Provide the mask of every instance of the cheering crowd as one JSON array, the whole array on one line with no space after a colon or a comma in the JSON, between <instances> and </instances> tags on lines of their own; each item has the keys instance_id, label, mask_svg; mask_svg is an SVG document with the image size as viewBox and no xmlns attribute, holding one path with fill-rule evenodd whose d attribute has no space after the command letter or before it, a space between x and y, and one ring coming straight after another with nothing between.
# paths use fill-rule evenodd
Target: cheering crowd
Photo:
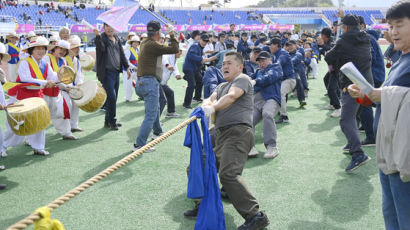
<instances>
[{"instance_id":1,"label":"cheering crowd","mask_svg":"<svg viewBox=\"0 0 410 230\"><path fill-rule=\"evenodd\" d=\"M141 34L129 33L124 48L120 38L109 24L104 24L104 32L94 29L96 49L96 75L107 95L103 108L105 112L105 128L115 131L122 126L116 119L116 108L121 72L123 76L125 102L131 101L134 89L140 100L144 101L145 115L133 147L134 152L146 144L151 133L154 140L163 134L160 118L166 105L165 117L172 118L181 116L176 112L174 91L167 83L173 75L177 80L184 79L187 83L183 104L183 108L188 110L199 104L213 125L212 137L221 185L221 196L229 199L246 222L237 229L261 229L270 224L265 212L259 210L259 204L247 187L241 175L248 157L258 157L259 151L255 146L255 125L262 123L264 150L263 158L272 159L279 156L277 124L290 123L292 119L287 112L287 101L289 97L297 97L300 108L309 106L306 101L309 90L308 79L318 79L318 62L326 62L328 70L323 78L330 104L323 109L333 110L330 116L338 119L347 143L343 151L352 158L345 170L349 174L372 159L363 151L362 146L377 146L377 163L379 167L383 196L383 212L387 229L410 229L410 171L408 135L408 116L404 116L409 109L407 92L410 85L410 1L400 1L388 10L386 17L390 26L390 32L383 35L392 44L384 55L377 41L382 35L375 31L367 30L362 16L339 14L341 24L334 23L332 28L324 28L318 33L306 32L300 35L288 32L274 32L254 34L235 30L234 24L228 32L207 32L193 31L187 38L174 32L171 25L167 25L167 35L161 34L161 24L155 20L147 23L147 33ZM43 97L50 111L52 123L64 140L77 140L73 132L83 131L79 126L79 109L69 96L70 87L81 85L84 81L80 60L84 54L80 52L81 40L63 27L58 37L45 38L29 32L26 44L18 44L18 36L12 32L7 35L8 45L0 44L1 61L8 62L8 75L0 80L4 82L34 83L41 87L27 88L20 84L8 90L8 102L2 89L0 95L1 109L19 100L34 97ZM7 149L24 142L33 148L34 154L49 155L45 148L45 130L25 137L14 134L6 121L6 130L2 137L1 157L7 157ZM374 86L373 90L366 93L348 77L340 71L341 67L351 61L370 85ZM76 76L74 82L68 85L60 83L56 73L61 66L70 66L75 70ZM195 208L184 213L187 218L196 218L201 202L195 200ZM385 81L385 57L393 65ZM185 54L181 74L177 64L183 53ZM361 141L359 133L362 129L367 137ZM298 113L303 116L303 109ZM376 107L375 115L372 107Z\"/></svg>"}]
</instances>

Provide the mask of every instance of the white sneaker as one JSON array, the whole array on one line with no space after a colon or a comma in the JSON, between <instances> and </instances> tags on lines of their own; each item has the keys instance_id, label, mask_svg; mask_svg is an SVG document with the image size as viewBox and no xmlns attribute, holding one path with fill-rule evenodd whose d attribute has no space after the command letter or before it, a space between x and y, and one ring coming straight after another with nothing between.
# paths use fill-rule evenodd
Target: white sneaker
<instances>
[{"instance_id":1,"label":"white sneaker","mask_svg":"<svg viewBox=\"0 0 410 230\"><path fill-rule=\"evenodd\" d=\"M1 152L1 157L7 157L8 155L6 149L3 149Z\"/></svg>"},{"instance_id":2,"label":"white sneaker","mask_svg":"<svg viewBox=\"0 0 410 230\"><path fill-rule=\"evenodd\" d=\"M326 106L322 109L329 110L334 110L335 109L333 105L330 104Z\"/></svg>"},{"instance_id":3,"label":"white sneaker","mask_svg":"<svg viewBox=\"0 0 410 230\"><path fill-rule=\"evenodd\" d=\"M253 157L258 155L259 153L255 147L252 147L252 148L248 154L248 157Z\"/></svg>"},{"instance_id":4,"label":"white sneaker","mask_svg":"<svg viewBox=\"0 0 410 230\"><path fill-rule=\"evenodd\" d=\"M159 135L153 134L151 140L151 141L156 139L163 135L165 133L160 133Z\"/></svg>"},{"instance_id":5,"label":"white sneaker","mask_svg":"<svg viewBox=\"0 0 410 230\"><path fill-rule=\"evenodd\" d=\"M337 118L341 116L341 109L335 109L330 116L333 117Z\"/></svg>"},{"instance_id":6,"label":"white sneaker","mask_svg":"<svg viewBox=\"0 0 410 230\"><path fill-rule=\"evenodd\" d=\"M279 155L279 151L278 151L277 147L270 147L270 145L267 149L266 153L265 153L263 158L268 159L272 159L278 156Z\"/></svg>"},{"instance_id":7,"label":"white sneaker","mask_svg":"<svg viewBox=\"0 0 410 230\"><path fill-rule=\"evenodd\" d=\"M0 170L4 170L5 168L5 166L4 165L0 165Z\"/></svg>"},{"instance_id":8,"label":"white sneaker","mask_svg":"<svg viewBox=\"0 0 410 230\"><path fill-rule=\"evenodd\" d=\"M134 152L138 150L144 146L138 146L134 144L133 152L134 150ZM144 152L148 152L146 153L150 152L154 152L156 149L152 147L153 148L149 148Z\"/></svg>"},{"instance_id":9,"label":"white sneaker","mask_svg":"<svg viewBox=\"0 0 410 230\"><path fill-rule=\"evenodd\" d=\"M41 155L45 156L49 155L49 152L44 150L38 150L34 149L34 155Z\"/></svg>"},{"instance_id":10,"label":"white sneaker","mask_svg":"<svg viewBox=\"0 0 410 230\"><path fill-rule=\"evenodd\" d=\"M179 115L181 114L175 113L177 112L169 113L167 112L165 117L168 118L173 118L181 116Z\"/></svg>"}]
</instances>

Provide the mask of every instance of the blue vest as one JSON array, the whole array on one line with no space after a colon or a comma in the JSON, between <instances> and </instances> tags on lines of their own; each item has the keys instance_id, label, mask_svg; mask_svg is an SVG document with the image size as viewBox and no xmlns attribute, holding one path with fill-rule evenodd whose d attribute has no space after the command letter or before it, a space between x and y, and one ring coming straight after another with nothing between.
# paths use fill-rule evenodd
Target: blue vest
<instances>
[{"instance_id":1,"label":"blue vest","mask_svg":"<svg viewBox=\"0 0 410 230\"><path fill-rule=\"evenodd\" d=\"M9 45L8 46L8 53L11 57L10 61L7 63L12 64L17 64L19 60L19 53L16 49Z\"/></svg>"}]
</instances>

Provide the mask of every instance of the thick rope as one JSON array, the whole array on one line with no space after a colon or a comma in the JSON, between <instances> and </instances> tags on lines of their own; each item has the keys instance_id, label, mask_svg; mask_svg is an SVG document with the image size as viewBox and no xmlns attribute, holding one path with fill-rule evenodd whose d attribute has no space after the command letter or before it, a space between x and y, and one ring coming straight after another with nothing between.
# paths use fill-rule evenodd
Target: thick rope
<instances>
[{"instance_id":1,"label":"thick rope","mask_svg":"<svg viewBox=\"0 0 410 230\"><path fill-rule=\"evenodd\" d=\"M51 212L59 207L69 200L82 192L91 186L95 184L118 169L122 167L134 159L139 156L150 148L156 145L183 128L198 118L194 116L189 119L185 121L159 137L145 145L141 148L125 157L117 162L96 175L84 182L64 195L58 198L52 202L48 204L48 208L49 208ZM33 213L8 228L7 230L19 230L27 228L30 225L34 223L34 221L41 219L40 213Z\"/></svg>"}]
</instances>

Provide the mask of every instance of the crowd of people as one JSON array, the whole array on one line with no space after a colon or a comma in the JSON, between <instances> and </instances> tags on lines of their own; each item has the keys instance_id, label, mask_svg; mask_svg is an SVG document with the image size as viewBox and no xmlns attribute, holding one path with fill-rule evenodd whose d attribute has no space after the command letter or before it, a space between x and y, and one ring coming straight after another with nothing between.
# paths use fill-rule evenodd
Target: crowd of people
<instances>
[{"instance_id":1,"label":"crowd of people","mask_svg":"<svg viewBox=\"0 0 410 230\"><path fill-rule=\"evenodd\" d=\"M151 133L154 140L163 134L160 118L166 105L165 117L172 118L181 116L176 111L174 90L167 84L173 75L177 80L184 79L187 83L182 106L187 111L200 104L212 127L211 132L221 185L221 196L229 199L246 222L237 229L261 229L269 225L267 214L259 209L258 201L250 192L241 176L247 158L260 156L254 144L257 123L261 123L264 148L263 158L272 159L279 156L277 124L290 123L291 119L287 111L287 101L289 97L297 97L301 109L308 106L306 99L309 91L308 78L315 79L319 78L318 65L320 61L325 61L329 69L323 78L330 104L323 109L333 110L330 116L338 119L347 143L343 151L352 158L345 170L349 174L371 160L361 147L377 145L377 163L379 167L383 196L383 212L387 230L410 228L410 177L409 146L403 136L408 135L404 111L408 111L407 95L410 79L409 57L410 45L410 1L400 1L389 9L386 16L391 31L383 36L392 43L384 56L377 41L381 34L366 28L363 17L339 12L342 24L334 23L332 28L324 28L318 33L273 32L254 34L236 30L232 23L229 31L220 33L193 31L187 38L174 32L172 26L167 26L167 36L161 32L161 24L155 20L147 23L147 33L139 35L131 32L126 36L126 45L122 46L121 39L109 24L104 23L104 33L94 28L97 61L95 66L96 74L108 97L103 107L105 111L104 128L115 131L123 125L115 118L121 72L123 76L124 99L127 103L132 100L134 89L140 101L144 101L145 115L132 150L137 151L146 144ZM70 35L69 29L62 27L58 38L47 39L32 33L26 37L27 43L19 44L19 37L13 31L7 35L7 48L0 44L1 61L8 61L8 76L1 82L35 83L42 88L27 88L22 84L8 90L8 102L0 90L0 109L19 100L32 97L43 97L49 107L53 125L64 140L77 140L73 132L83 131L79 126L79 109L69 96L70 88L82 84L84 80L79 59L82 54L79 49L83 44L78 36ZM45 130L25 137L14 134L7 121L5 134L1 138L2 144L1 156L6 157L8 148L24 142L33 148L34 154L49 155L45 148ZM342 66L351 61L374 89L366 94L345 75L340 70ZM76 71L75 81L69 85L58 83L57 71L60 67L69 65ZM195 200L195 208L184 213L186 218L196 218L201 201ZM181 74L176 61L185 54ZM385 82L385 57L391 70ZM360 131L365 131L366 139L360 140ZM377 109L374 115L373 106ZM303 117L303 109L299 113ZM394 103L388 100L400 101Z\"/></svg>"}]
</instances>

